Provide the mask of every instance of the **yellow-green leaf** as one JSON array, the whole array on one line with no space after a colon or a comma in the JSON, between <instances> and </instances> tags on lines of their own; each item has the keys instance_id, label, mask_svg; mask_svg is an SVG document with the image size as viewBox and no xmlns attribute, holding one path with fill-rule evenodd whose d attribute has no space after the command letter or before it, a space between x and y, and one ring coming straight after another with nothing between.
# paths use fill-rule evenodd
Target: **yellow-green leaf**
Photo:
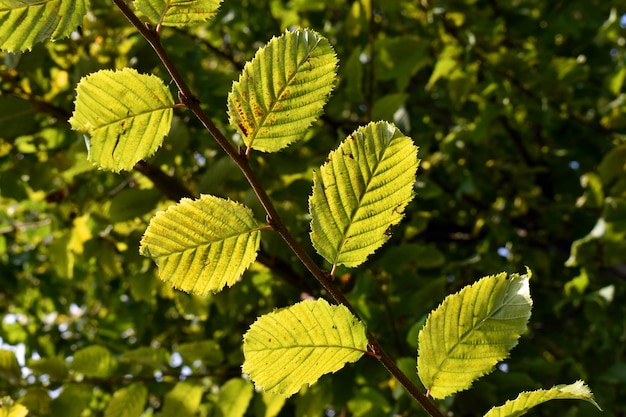
<instances>
[{"instance_id":1,"label":"yellow-green leaf","mask_svg":"<svg viewBox=\"0 0 626 417\"><path fill-rule=\"evenodd\" d=\"M328 41L319 34L311 30L306 29L286 33L272 40L257 52L253 60L246 64L238 81L234 83L228 98L228 111L230 124L239 130L247 147L264 152L275 152L302 138L308 127L321 113L335 83L337 59L333 50Z\"/></svg>"},{"instance_id":2,"label":"yellow-green leaf","mask_svg":"<svg viewBox=\"0 0 626 417\"><path fill-rule=\"evenodd\" d=\"M379 122L362 127L349 136L336 151L331 152L326 162L314 176L313 193L309 200L311 219L311 238L316 251L333 265L342 264L349 267L357 266L389 239L391 227L402 219L404 209L413 197L413 186L418 165L417 148L411 139L403 134L391 123Z\"/></svg>"},{"instance_id":3,"label":"yellow-green leaf","mask_svg":"<svg viewBox=\"0 0 626 417\"><path fill-rule=\"evenodd\" d=\"M141 254L152 258L159 265L159 275L162 280L169 283L175 288L200 295L220 291L225 285L232 286L255 259L260 243L260 230L251 210L239 203L203 194L197 201L185 198L165 211L157 213L152 219L141 241Z\"/></svg>"},{"instance_id":4,"label":"yellow-green leaf","mask_svg":"<svg viewBox=\"0 0 626 417\"><path fill-rule=\"evenodd\" d=\"M11 52L31 49L34 44L49 39L53 40L67 37L81 24L89 6L89 0L1 0L0 5L0 49Z\"/></svg>"},{"instance_id":5,"label":"yellow-green leaf","mask_svg":"<svg viewBox=\"0 0 626 417\"><path fill-rule=\"evenodd\" d=\"M144 385L136 383L133 384L115 391L111 399L104 412L104 417L138 417L143 413L148 391Z\"/></svg>"},{"instance_id":6,"label":"yellow-green leaf","mask_svg":"<svg viewBox=\"0 0 626 417\"><path fill-rule=\"evenodd\" d=\"M135 5L139 11L154 21L157 25L182 27L206 21L215 16L221 4L222 0L136 0Z\"/></svg>"},{"instance_id":7,"label":"yellow-green leaf","mask_svg":"<svg viewBox=\"0 0 626 417\"><path fill-rule=\"evenodd\" d=\"M126 68L120 71L102 70L84 77L77 86L77 95L73 116L69 119L73 129L85 133L89 152L89 159L101 168L115 171L130 170L137 162L154 154L161 145L171 126L173 113L173 99L170 92L161 79L153 75L140 74L134 69Z\"/></svg>"},{"instance_id":8,"label":"yellow-green leaf","mask_svg":"<svg viewBox=\"0 0 626 417\"><path fill-rule=\"evenodd\" d=\"M0 417L26 417L30 411L22 404L17 404L9 397L2 397L0 400Z\"/></svg>"},{"instance_id":9,"label":"yellow-green leaf","mask_svg":"<svg viewBox=\"0 0 626 417\"><path fill-rule=\"evenodd\" d=\"M257 319L245 334L243 347L245 359L243 367L243 371L248 373L256 385L271 393L279 394L288 397L295 393L305 384L311 384L317 381L322 375L340 370L346 363L357 361L367 349L367 339L364 325L353 316L345 306L331 306L323 298L315 301L307 300L292 306L265 315Z\"/></svg>"},{"instance_id":10,"label":"yellow-green leaf","mask_svg":"<svg viewBox=\"0 0 626 417\"><path fill-rule=\"evenodd\" d=\"M448 296L440 306L430 314L418 338L418 374L423 384L433 398L442 398L459 391L469 388L474 380L492 371L497 363L507 357L511 349L517 345L519 337L526 329L532 306L529 288L530 270L527 275L512 274L509 279L506 273L485 277L455 294Z\"/></svg>"},{"instance_id":11,"label":"yellow-green leaf","mask_svg":"<svg viewBox=\"0 0 626 417\"><path fill-rule=\"evenodd\" d=\"M523 392L514 400L507 401L504 405L492 408L484 417L518 417L526 414L532 407L551 400L558 399L577 399L587 401L594 405L601 410L599 406L595 401L593 395L588 387L580 380L572 384L566 385L558 385L548 390L538 390L530 392Z\"/></svg>"}]
</instances>

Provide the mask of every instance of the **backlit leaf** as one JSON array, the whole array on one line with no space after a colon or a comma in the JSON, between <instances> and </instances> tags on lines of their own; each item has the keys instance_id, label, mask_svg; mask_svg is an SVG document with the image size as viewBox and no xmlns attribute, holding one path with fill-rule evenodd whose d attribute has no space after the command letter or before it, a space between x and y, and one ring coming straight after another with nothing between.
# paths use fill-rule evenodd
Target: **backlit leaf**
<instances>
[{"instance_id":1,"label":"backlit leaf","mask_svg":"<svg viewBox=\"0 0 626 417\"><path fill-rule=\"evenodd\" d=\"M418 374L423 384L433 398L443 398L453 393L469 388L474 380L492 371L496 364L507 357L511 349L517 345L519 337L526 329L532 306L529 288L530 270L527 275L512 274L508 279L506 273L485 277L455 294L448 296L440 306L430 314L418 338Z\"/></svg>"},{"instance_id":2,"label":"backlit leaf","mask_svg":"<svg viewBox=\"0 0 626 417\"><path fill-rule=\"evenodd\" d=\"M238 203L208 195L204 195L196 200L185 198L165 211L157 213L152 219L141 241L141 254L152 258L159 265L159 275L162 280L169 283L175 288L200 295L222 290L225 285L232 286L255 259L260 243L260 230L251 210Z\"/></svg>"},{"instance_id":3,"label":"backlit leaf","mask_svg":"<svg viewBox=\"0 0 626 417\"><path fill-rule=\"evenodd\" d=\"M231 125L239 130L247 147L264 152L275 152L302 138L308 127L321 113L335 84L337 60L334 51L326 39L314 31L306 29L286 33L277 38L273 38L266 46L258 51L252 61L247 63L238 81L234 83L228 98L228 112Z\"/></svg>"},{"instance_id":4,"label":"backlit leaf","mask_svg":"<svg viewBox=\"0 0 626 417\"><path fill-rule=\"evenodd\" d=\"M104 412L104 417L138 417L143 413L148 392L147 388L142 384L135 383L115 391L111 399Z\"/></svg>"},{"instance_id":5,"label":"backlit leaf","mask_svg":"<svg viewBox=\"0 0 626 417\"><path fill-rule=\"evenodd\" d=\"M566 385L558 385L548 390L538 390L530 392L523 392L514 400L507 401L504 405L492 408L484 417L518 417L526 414L532 407L551 400L558 399L577 399L587 401L594 405L601 410L597 403L596 403L590 390L581 380L572 384Z\"/></svg>"},{"instance_id":6,"label":"backlit leaf","mask_svg":"<svg viewBox=\"0 0 626 417\"><path fill-rule=\"evenodd\" d=\"M150 18L157 24L167 26L172 26L181 27L197 23L206 21L215 16L218 10L222 0L137 0L135 3L137 9Z\"/></svg>"},{"instance_id":7,"label":"backlit leaf","mask_svg":"<svg viewBox=\"0 0 626 417\"><path fill-rule=\"evenodd\" d=\"M404 135L392 124L380 121L360 128L344 141L337 150L331 152L326 162L314 176L313 193L309 200L311 219L311 238L316 251L333 265L357 266L390 238L390 227L402 220L404 208L413 197L413 185L418 164L417 149L412 140Z\"/></svg>"},{"instance_id":8,"label":"backlit leaf","mask_svg":"<svg viewBox=\"0 0 626 417\"><path fill-rule=\"evenodd\" d=\"M74 114L69 120L73 129L85 133L89 152L89 159L101 168L117 171L132 169L135 163L154 154L161 145L171 126L173 111L172 107L174 103L170 92L161 79L153 75L140 74L134 69L126 68L120 71L101 70L85 77L78 83Z\"/></svg>"},{"instance_id":9,"label":"backlit leaf","mask_svg":"<svg viewBox=\"0 0 626 417\"><path fill-rule=\"evenodd\" d=\"M89 7L89 1L85 0L0 0L0 49L11 52L31 49L34 44L49 39L55 40L66 37L80 25Z\"/></svg>"},{"instance_id":10,"label":"backlit leaf","mask_svg":"<svg viewBox=\"0 0 626 417\"><path fill-rule=\"evenodd\" d=\"M357 361L367 349L367 339L364 325L355 318L345 306L331 306L323 298L315 301L307 300L287 308L281 309L258 318L245 335L243 348L245 359L243 371L248 373L257 386L261 387L266 391L288 397L297 392L305 384L311 384L317 381L322 375L340 370L346 363Z\"/></svg>"}]
</instances>

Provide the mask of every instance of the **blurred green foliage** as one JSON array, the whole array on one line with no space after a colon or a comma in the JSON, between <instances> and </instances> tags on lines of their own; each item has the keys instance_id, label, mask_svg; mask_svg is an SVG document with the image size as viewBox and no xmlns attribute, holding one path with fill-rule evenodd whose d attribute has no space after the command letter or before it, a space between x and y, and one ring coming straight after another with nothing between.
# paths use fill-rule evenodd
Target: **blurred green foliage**
<instances>
[{"instance_id":1,"label":"blurred green foliage","mask_svg":"<svg viewBox=\"0 0 626 417\"><path fill-rule=\"evenodd\" d=\"M457 416L479 416L520 392L585 379L608 416L625 416L626 376L626 29L623 5L617 1L575 0L569 2L452 0L448 1L298 0L226 1L212 22L183 29L163 28L163 43L219 128L237 140L226 119L226 96L244 63L273 36L295 26L312 28L328 38L338 53L340 81L322 119L308 132L305 141L275 155L253 154L251 161L289 228L311 252L307 206L312 174L337 144L359 125L378 119L393 121L420 146L421 167L415 197L389 243L357 270L338 270L344 290L376 336L413 378L417 335L427 313L449 294L487 274L532 268L533 314L529 331L499 370L477 382L472 389L442 401L439 406ZM70 38L36 45L31 52L0 55L0 334L0 390L28 407L32 415L79 416L113 415L218 416L426 415L377 362L366 358L285 401L255 391L241 376L241 335L259 315L299 300L304 293L319 295L317 285L277 236L265 235L258 263L231 289L203 299L174 291L157 280L153 263L138 254L138 243L152 215L182 196L209 193L241 201L265 217L242 175L189 113L176 110L173 130L155 157L120 175L97 170L87 160L84 139L68 129L76 83L94 70L130 67L171 80L148 45L108 1L95 0L83 26ZM537 408L529 416L594 416L600 413L584 402L552 402ZM10 348L25 352L19 363Z\"/></svg>"}]
</instances>

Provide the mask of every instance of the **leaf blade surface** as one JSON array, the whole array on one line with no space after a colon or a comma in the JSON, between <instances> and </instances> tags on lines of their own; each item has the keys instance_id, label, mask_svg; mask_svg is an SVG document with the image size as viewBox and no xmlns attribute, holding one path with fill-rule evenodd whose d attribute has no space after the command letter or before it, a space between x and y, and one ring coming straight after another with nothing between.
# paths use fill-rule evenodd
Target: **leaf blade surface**
<instances>
[{"instance_id":1,"label":"leaf blade surface","mask_svg":"<svg viewBox=\"0 0 626 417\"><path fill-rule=\"evenodd\" d=\"M141 241L140 253L153 259L159 265L159 275L161 279L178 289L200 295L219 291L227 285L232 286L246 269L254 262L260 243L260 230L251 210L239 203L203 194L197 201L185 198L176 205L156 214L152 219Z\"/></svg>"},{"instance_id":2,"label":"leaf blade surface","mask_svg":"<svg viewBox=\"0 0 626 417\"><path fill-rule=\"evenodd\" d=\"M455 294L448 296L440 306L430 314L418 337L418 376L433 398L443 398L453 393L469 388L474 380L492 371L496 364L507 357L511 349L516 346L520 336L526 329L532 306L529 287L530 271L527 275L512 274L508 279L506 273L485 277Z\"/></svg>"},{"instance_id":3,"label":"leaf blade surface","mask_svg":"<svg viewBox=\"0 0 626 417\"><path fill-rule=\"evenodd\" d=\"M38 1L28 0L24 1L12 0L0 2L0 49L11 52L30 50L34 44L50 39L54 40L66 37L80 25L90 6L90 2L86 0L50 0Z\"/></svg>"},{"instance_id":4,"label":"leaf blade surface","mask_svg":"<svg viewBox=\"0 0 626 417\"><path fill-rule=\"evenodd\" d=\"M484 417L518 417L527 413L531 408L548 401L556 399L577 399L586 401L594 405L601 410L599 406L595 401L593 395L588 387L580 380L568 385L558 385L548 390L538 390L530 392L521 392L516 399L507 401L504 405L492 408Z\"/></svg>"},{"instance_id":5,"label":"leaf blade surface","mask_svg":"<svg viewBox=\"0 0 626 417\"><path fill-rule=\"evenodd\" d=\"M257 386L263 387L265 391L288 397L295 393L305 384L311 384L317 381L322 375L340 370L346 363L357 361L367 349L367 339L364 325L353 316L345 306L331 306L323 298L315 301L307 300L294 305L265 315L257 319L244 336L244 360L243 371L248 373Z\"/></svg>"},{"instance_id":6,"label":"leaf blade surface","mask_svg":"<svg viewBox=\"0 0 626 417\"><path fill-rule=\"evenodd\" d=\"M392 123L378 122L362 127L349 136L336 151L331 152L326 162L314 176L313 192L309 200L311 220L311 239L317 252L333 265L342 264L349 267L358 266L390 238L389 227L401 222L403 210L413 197L413 185L418 165L417 148L409 137L405 136Z\"/></svg>"},{"instance_id":7,"label":"leaf blade surface","mask_svg":"<svg viewBox=\"0 0 626 417\"><path fill-rule=\"evenodd\" d=\"M335 53L327 40L316 32L306 29L286 33L269 41L267 45L259 50L251 61L246 64L240 77L233 85L228 97L228 111L230 124L240 132L247 147L264 152L275 152L302 138L308 127L321 114L335 83L337 60Z\"/></svg>"},{"instance_id":8,"label":"leaf blade surface","mask_svg":"<svg viewBox=\"0 0 626 417\"><path fill-rule=\"evenodd\" d=\"M102 168L115 171L130 170L137 162L154 154L161 145L165 136L169 133L172 122L174 102L170 92L161 79L152 75L141 74L129 67L120 71L102 70L84 77L77 86L77 96L73 116L69 119L73 129L88 135L89 159Z\"/></svg>"},{"instance_id":9,"label":"leaf blade surface","mask_svg":"<svg viewBox=\"0 0 626 417\"><path fill-rule=\"evenodd\" d=\"M207 21L215 16L223 0L137 0L135 4L138 10L154 21L159 25L178 27L182 27Z\"/></svg>"}]
</instances>

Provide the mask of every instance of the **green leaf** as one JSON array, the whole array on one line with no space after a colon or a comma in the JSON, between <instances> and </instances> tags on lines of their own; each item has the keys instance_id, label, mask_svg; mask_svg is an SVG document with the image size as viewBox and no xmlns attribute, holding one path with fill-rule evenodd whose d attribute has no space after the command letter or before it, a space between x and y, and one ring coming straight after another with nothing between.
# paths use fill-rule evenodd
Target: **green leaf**
<instances>
[{"instance_id":1,"label":"green leaf","mask_svg":"<svg viewBox=\"0 0 626 417\"><path fill-rule=\"evenodd\" d=\"M514 400L507 401L504 405L492 408L484 417L518 417L526 414L528 410L535 406L554 399L575 399L584 400L594 405L601 410L598 404L596 403L590 390L583 382L579 380L572 384L566 385L558 385L548 390L538 390L530 392L523 392Z\"/></svg>"},{"instance_id":2,"label":"green leaf","mask_svg":"<svg viewBox=\"0 0 626 417\"><path fill-rule=\"evenodd\" d=\"M17 360L16 356L14 352L10 350L0 350L0 379L8 380L12 384L16 384L21 377L21 368Z\"/></svg>"},{"instance_id":3,"label":"green leaf","mask_svg":"<svg viewBox=\"0 0 626 417\"><path fill-rule=\"evenodd\" d=\"M414 195L413 186L418 165L417 149L412 140L404 135L392 124L385 122L378 122L359 128L342 143L339 148L331 153L319 173L314 173L313 193L309 200L311 219L311 238L316 251L333 265L357 266L389 239L389 227L400 222L403 216L403 210Z\"/></svg>"},{"instance_id":4,"label":"green leaf","mask_svg":"<svg viewBox=\"0 0 626 417\"><path fill-rule=\"evenodd\" d=\"M171 391L166 394L164 400L164 404L161 416L164 417L192 417L197 415L196 413L200 405L204 389L199 385L187 382L178 382Z\"/></svg>"},{"instance_id":5,"label":"green leaf","mask_svg":"<svg viewBox=\"0 0 626 417\"><path fill-rule=\"evenodd\" d=\"M69 121L73 129L85 133L89 152L89 159L102 168L118 172L132 169L135 163L154 154L161 145L164 137L168 134L172 123L173 111L172 107L174 103L170 92L161 79L153 75L140 74L134 69L126 68L120 71L101 70L85 77L78 83L74 114Z\"/></svg>"},{"instance_id":6,"label":"green leaf","mask_svg":"<svg viewBox=\"0 0 626 417\"><path fill-rule=\"evenodd\" d=\"M219 291L227 285L232 286L246 269L254 262L260 243L260 230L251 210L238 203L203 194L197 201L185 198L176 205L156 214L152 219L141 241L140 253L153 259L159 266L159 275L162 280L169 283L175 288L201 295Z\"/></svg>"},{"instance_id":7,"label":"green leaf","mask_svg":"<svg viewBox=\"0 0 626 417\"><path fill-rule=\"evenodd\" d=\"M241 378L233 378L226 382L222 387L218 396L217 407L219 411L217 414L218 417L243 417L253 396L253 387L251 383Z\"/></svg>"},{"instance_id":8,"label":"green leaf","mask_svg":"<svg viewBox=\"0 0 626 417\"><path fill-rule=\"evenodd\" d=\"M36 374L44 374L49 375L52 379L59 380L64 380L68 373L68 368L66 363L64 359L59 357L50 357L36 360L32 359L27 362L27 367L32 370Z\"/></svg>"},{"instance_id":9,"label":"green leaf","mask_svg":"<svg viewBox=\"0 0 626 417\"><path fill-rule=\"evenodd\" d=\"M340 370L346 363L357 361L367 349L367 339L364 325L355 318L345 306L331 306L323 298L315 301L307 300L294 305L265 315L257 319L245 334L243 347L245 359L243 369L255 383L266 391L288 397L295 393L305 384L311 384L317 381L322 375Z\"/></svg>"},{"instance_id":10,"label":"green leaf","mask_svg":"<svg viewBox=\"0 0 626 417\"><path fill-rule=\"evenodd\" d=\"M228 111L230 124L239 130L247 147L265 152L275 152L302 138L305 132L314 120L321 114L335 83L337 61L334 51L326 39L314 31L306 29L286 33L277 38L273 38L266 46L258 51L252 61L246 64L238 81L234 83L228 97Z\"/></svg>"},{"instance_id":11,"label":"green leaf","mask_svg":"<svg viewBox=\"0 0 626 417\"><path fill-rule=\"evenodd\" d=\"M518 339L525 330L531 313L532 303L529 289L530 269L527 275L512 274L508 279L506 273L484 277L473 285L465 287L458 293L448 296L440 306L430 314L423 329L418 336L418 372L420 379L432 397L443 398L453 393L469 388L474 380L492 371L496 364L507 357L511 349L518 343Z\"/></svg>"},{"instance_id":12,"label":"green leaf","mask_svg":"<svg viewBox=\"0 0 626 417\"><path fill-rule=\"evenodd\" d=\"M212 340L206 340L200 341L186 343L179 345L176 349L186 363L190 365L195 361L200 360L204 366L214 366L218 365L224 361L224 356L218 343Z\"/></svg>"},{"instance_id":13,"label":"green leaf","mask_svg":"<svg viewBox=\"0 0 626 417\"><path fill-rule=\"evenodd\" d=\"M1 0L0 5L0 49L11 52L18 51L30 50L34 44L49 39L54 40L69 36L82 22L89 7L89 1L85 0Z\"/></svg>"},{"instance_id":14,"label":"green leaf","mask_svg":"<svg viewBox=\"0 0 626 417\"><path fill-rule=\"evenodd\" d=\"M143 412L148 392L147 388L141 384L134 383L126 387L115 391L105 410L104 415L106 417L139 417Z\"/></svg>"},{"instance_id":15,"label":"green leaf","mask_svg":"<svg viewBox=\"0 0 626 417\"><path fill-rule=\"evenodd\" d=\"M157 23L157 25L167 26L182 27L206 21L215 16L221 4L222 0L138 0L134 2L137 9Z\"/></svg>"},{"instance_id":16,"label":"green leaf","mask_svg":"<svg viewBox=\"0 0 626 417\"><path fill-rule=\"evenodd\" d=\"M79 350L75 354L70 368L75 371L91 377L105 377L110 376L117 367L117 363L113 355L105 347L97 345L89 346Z\"/></svg>"}]
</instances>

